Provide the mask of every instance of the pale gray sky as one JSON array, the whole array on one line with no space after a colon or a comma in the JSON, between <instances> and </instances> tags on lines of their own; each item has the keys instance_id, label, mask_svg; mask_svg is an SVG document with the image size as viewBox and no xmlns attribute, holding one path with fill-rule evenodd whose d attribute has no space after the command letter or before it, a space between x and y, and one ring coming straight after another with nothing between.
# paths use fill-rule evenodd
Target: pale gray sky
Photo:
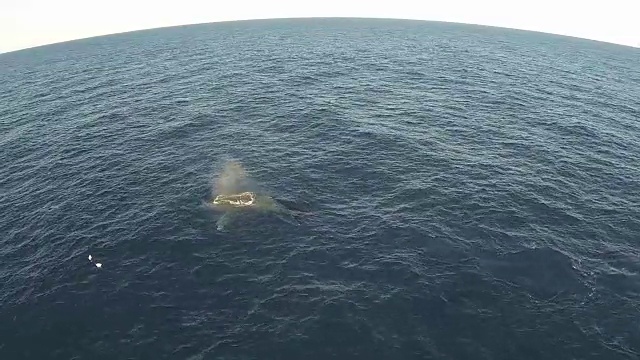
<instances>
[{"instance_id":1,"label":"pale gray sky","mask_svg":"<svg viewBox=\"0 0 640 360\"><path fill-rule=\"evenodd\" d=\"M365 17L434 20L489 25L561 34L640 47L640 0L442 0L431 1L419 0L275 0L270 1L248 0L217 1L193 0L168 1L164 0L110 0L101 2L86 0L1 0L0 5L0 52L4 52L63 41L120 32L168 26L229 20L295 17Z\"/></svg>"}]
</instances>

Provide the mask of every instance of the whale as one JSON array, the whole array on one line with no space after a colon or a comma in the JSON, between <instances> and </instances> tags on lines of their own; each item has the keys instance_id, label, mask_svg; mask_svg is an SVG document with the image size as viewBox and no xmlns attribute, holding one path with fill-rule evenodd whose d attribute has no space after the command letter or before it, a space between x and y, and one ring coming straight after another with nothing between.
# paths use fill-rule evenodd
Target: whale
<instances>
[{"instance_id":1,"label":"whale","mask_svg":"<svg viewBox=\"0 0 640 360\"><path fill-rule=\"evenodd\" d=\"M229 226L243 213L249 211L264 213L274 213L280 218L294 224L299 225L299 220L301 216L310 215L311 213L307 211L303 211L300 206L296 206L294 202L288 201L280 201L266 194L262 194L251 191L244 191L244 192L229 194L218 194L209 203L212 208L223 213L216 223L217 230L222 231L228 230Z\"/></svg>"}]
</instances>

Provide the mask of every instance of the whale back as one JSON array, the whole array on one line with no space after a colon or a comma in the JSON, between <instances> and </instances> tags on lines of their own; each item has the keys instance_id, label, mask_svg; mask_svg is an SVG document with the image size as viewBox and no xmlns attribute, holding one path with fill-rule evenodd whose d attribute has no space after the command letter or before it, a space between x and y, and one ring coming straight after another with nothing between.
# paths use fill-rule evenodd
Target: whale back
<instances>
[{"instance_id":1,"label":"whale back","mask_svg":"<svg viewBox=\"0 0 640 360\"><path fill-rule=\"evenodd\" d=\"M225 195L217 195L213 202L214 205L226 206L235 207L242 207L251 206L255 204L256 199L256 195L252 192L242 192L244 193Z\"/></svg>"}]
</instances>

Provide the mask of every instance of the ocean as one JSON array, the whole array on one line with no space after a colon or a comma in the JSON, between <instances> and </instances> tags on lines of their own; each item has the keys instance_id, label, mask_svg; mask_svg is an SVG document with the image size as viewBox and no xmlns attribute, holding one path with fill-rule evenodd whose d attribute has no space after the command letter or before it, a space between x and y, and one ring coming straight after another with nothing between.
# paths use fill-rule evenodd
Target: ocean
<instances>
[{"instance_id":1,"label":"ocean","mask_svg":"<svg viewBox=\"0 0 640 360\"><path fill-rule=\"evenodd\" d=\"M553 35L480 26L418 21L326 18L242 21L156 29L73 41L0 55L0 359L636 359L640 359L640 49ZM244 208L222 209L212 205L213 198L223 192L249 191L269 201Z\"/></svg>"}]
</instances>

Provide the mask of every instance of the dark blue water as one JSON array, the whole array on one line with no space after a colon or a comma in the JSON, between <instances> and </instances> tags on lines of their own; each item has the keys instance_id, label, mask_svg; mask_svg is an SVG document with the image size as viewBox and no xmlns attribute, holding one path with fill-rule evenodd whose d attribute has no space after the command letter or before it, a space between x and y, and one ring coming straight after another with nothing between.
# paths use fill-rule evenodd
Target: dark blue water
<instances>
[{"instance_id":1,"label":"dark blue water","mask_svg":"<svg viewBox=\"0 0 640 360\"><path fill-rule=\"evenodd\" d=\"M0 55L0 359L639 359L640 353L640 52L635 49L584 40L494 28L410 21L311 19L224 23L144 31L65 43ZM239 161L260 191L308 213L293 222L269 210L239 212L226 232L215 229L221 214L206 206L215 194L213 183L229 160ZM104 265L100 270L86 258L89 254Z\"/></svg>"}]
</instances>

